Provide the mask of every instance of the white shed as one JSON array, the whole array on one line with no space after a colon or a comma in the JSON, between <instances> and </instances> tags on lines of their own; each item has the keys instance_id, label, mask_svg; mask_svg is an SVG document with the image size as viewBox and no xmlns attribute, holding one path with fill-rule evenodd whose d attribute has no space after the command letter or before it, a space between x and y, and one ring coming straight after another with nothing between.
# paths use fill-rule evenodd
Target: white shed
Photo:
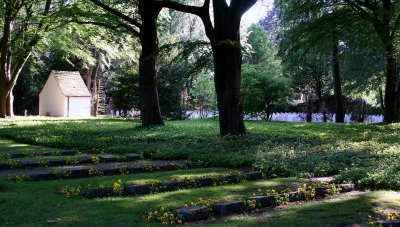
<instances>
[{"instance_id":1,"label":"white shed","mask_svg":"<svg viewBox=\"0 0 400 227\"><path fill-rule=\"evenodd\" d=\"M85 117L90 117L91 103L91 95L79 73L80 72L62 71L52 71L39 96L39 115L43 116L66 117L74 117L78 118Z\"/></svg>"}]
</instances>

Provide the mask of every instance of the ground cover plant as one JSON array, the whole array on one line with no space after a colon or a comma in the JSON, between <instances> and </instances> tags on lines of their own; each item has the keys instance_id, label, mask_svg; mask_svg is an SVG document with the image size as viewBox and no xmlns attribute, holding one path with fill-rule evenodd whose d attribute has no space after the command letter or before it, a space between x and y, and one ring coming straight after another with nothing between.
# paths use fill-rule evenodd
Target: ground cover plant
<instances>
[{"instance_id":1,"label":"ground cover plant","mask_svg":"<svg viewBox=\"0 0 400 227\"><path fill-rule=\"evenodd\" d=\"M264 171L268 177L283 176L295 176L306 177L335 175L340 182L352 182L362 187L400 190L400 165L398 161L400 157L400 124L387 125L383 124L342 124L263 122L247 122L248 134L242 137L229 136L221 138L218 133L218 121L212 120L170 121L164 127L142 128L139 121L115 118L109 119L71 120L9 120L0 122L0 137L12 139L21 142L57 148L78 149L102 149L107 153L113 153L120 154L134 152L141 154L144 158L165 159L173 159L186 158L193 161L205 161L209 166L230 167L253 167Z\"/></svg>"}]
</instances>

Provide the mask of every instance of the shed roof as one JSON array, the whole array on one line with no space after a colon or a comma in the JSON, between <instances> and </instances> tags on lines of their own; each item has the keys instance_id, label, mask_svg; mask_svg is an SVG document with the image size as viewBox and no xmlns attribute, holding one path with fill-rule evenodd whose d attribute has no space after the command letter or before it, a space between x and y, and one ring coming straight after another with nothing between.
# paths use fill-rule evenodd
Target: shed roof
<instances>
[{"instance_id":1,"label":"shed roof","mask_svg":"<svg viewBox=\"0 0 400 227\"><path fill-rule=\"evenodd\" d=\"M91 96L91 94L87 88L80 75L79 72L75 71L54 71L54 69L51 73L55 78L63 94L67 97L84 97Z\"/></svg>"}]
</instances>

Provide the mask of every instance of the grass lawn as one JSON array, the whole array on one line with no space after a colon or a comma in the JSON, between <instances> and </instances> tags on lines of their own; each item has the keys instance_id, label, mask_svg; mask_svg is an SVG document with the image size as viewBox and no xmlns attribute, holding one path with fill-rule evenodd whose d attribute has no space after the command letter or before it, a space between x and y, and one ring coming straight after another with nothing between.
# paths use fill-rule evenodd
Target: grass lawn
<instances>
[{"instance_id":1,"label":"grass lawn","mask_svg":"<svg viewBox=\"0 0 400 227\"><path fill-rule=\"evenodd\" d=\"M118 179L134 182L141 182L170 177L198 175L224 171L223 169L204 169L200 170L191 170L167 172L158 174L153 173L139 174L132 176L118 177L103 177L75 180L62 180L47 182L8 182L0 179L0 223L4 226L41 226L53 223L65 226L137 226L158 225L147 223L144 217L146 213L164 206L167 210L178 208L195 201L199 198L210 199L214 202L218 202L242 197L244 195L248 195L260 188L268 188L283 189L300 181L293 178L283 178L254 182L248 182L235 185L228 185L176 191L143 196L123 197L96 199L65 198L55 193L55 189L64 186L76 186L89 184L94 185L108 185ZM350 196L318 202L310 202L302 205L261 213L242 215L216 220L209 224L220 226L320 226L342 224L366 223L368 215L371 214L375 217L385 216L388 211L400 206L400 193L388 191L378 191L360 195Z\"/></svg>"},{"instance_id":2,"label":"grass lawn","mask_svg":"<svg viewBox=\"0 0 400 227\"><path fill-rule=\"evenodd\" d=\"M119 153L136 152L148 157L164 159L184 158L207 161L212 166L207 168L136 174L121 176L107 176L82 179L69 179L50 181L34 181L12 182L0 178L0 226L45 226L50 225L73 226L159 226L155 223L147 223L145 216L147 212L163 207L168 210L182 207L201 198L215 202L220 202L249 196L261 189L273 189L282 190L288 187L297 188L304 180L295 176L322 176L334 174L342 181L354 180L361 185L380 188L398 188L400 184L398 157L400 152L398 129L400 125L387 125L371 124L349 125L286 123L246 122L250 133L243 137L228 137L221 139L218 135L217 121L203 120L168 122L165 127L146 129L140 128L137 121L115 119L65 121L61 120L36 121L32 120L8 120L0 121L0 138L8 138L27 143L23 145L0 139L0 153L44 152L58 150L54 148L85 149L98 148L103 149L108 153ZM400 192L390 191L367 191L367 193L348 196L340 196L321 201L314 201L286 207L281 207L261 213L250 213L218 219L199 224L205 224L215 226L314 226L366 224L370 215L381 220L390 212L400 208ZM232 167L252 166L264 169L267 174L281 176L274 179L160 193L141 196L84 199L80 197L66 198L55 192L62 187L110 186L119 179L128 184L139 184L159 180L190 178L227 173L236 170ZM46 145L53 148L46 148L27 144Z\"/></svg>"},{"instance_id":3,"label":"grass lawn","mask_svg":"<svg viewBox=\"0 0 400 227\"><path fill-rule=\"evenodd\" d=\"M82 150L94 148L103 149L108 153L121 153L135 152L147 157L162 159L170 159L187 158L193 161L202 160L215 167L230 167L253 166L258 169L262 169L271 176L287 177L292 176L307 177L336 175L338 180L342 182L353 182L367 188L400 190L400 124L342 124L318 123L251 122L245 122L249 133L243 137L230 137L220 138L218 132L218 122L214 120L191 120L166 122L166 126L147 129L141 128L139 121L115 118L82 120L37 120L28 118L27 120L6 120L0 121L0 138L8 138L20 142L58 148L78 149Z\"/></svg>"}]
</instances>

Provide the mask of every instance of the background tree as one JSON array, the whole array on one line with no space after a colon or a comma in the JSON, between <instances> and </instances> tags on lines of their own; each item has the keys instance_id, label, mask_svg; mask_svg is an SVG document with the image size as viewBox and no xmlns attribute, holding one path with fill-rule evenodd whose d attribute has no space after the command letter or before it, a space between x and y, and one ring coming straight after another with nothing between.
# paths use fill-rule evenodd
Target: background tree
<instances>
[{"instance_id":1,"label":"background tree","mask_svg":"<svg viewBox=\"0 0 400 227\"><path fill-rule=\"evenodd\" d=\"M215 88L212 75L208 74L203 74L199 76L198 76L195 81L191 90L190 89L190 94L192 101L194 109L200 110L199 111L199 113L201 118L205 118L208 116L208 112L210 111L215 112L217 109L217 103L215 91Z\"/></svg>"},{"instance_id":2,"label":"background tree","mask_svg":"<svg viewBox=\"0 0 400 227\"><path fill-rule=\"evenodd\" d=\"M34 48L40 41L44 34L51 29L48 23L48 18L62 7L58 4L52 5L53 1L49 0L42 1L20 0L4 0L0 6L0 19L2 30L0 41L0 118L14 115L13 110L13 96L12 91L24 66L31 55Z\"/></svg>"},{"instance_id":3,"label":"background tree","mask_svg":"<svg viewBox=\"0 0 400 227\"><path fill-rule=\"evenodd\" d=\"M281 63L276 57L276 51L265 30L261 25L252 24L248 29L249 34L247 38L247 43L251 46L251 50L244 58L242 89L242 93L244 106L244 111L253 115L257 115L258 113L262 113L262 117L267 120L271 120L272 114L276 111L282 111L286 105L287 107L291 84L289 79L283 76L281 67Z\"/></svg>"}]
</instances>

